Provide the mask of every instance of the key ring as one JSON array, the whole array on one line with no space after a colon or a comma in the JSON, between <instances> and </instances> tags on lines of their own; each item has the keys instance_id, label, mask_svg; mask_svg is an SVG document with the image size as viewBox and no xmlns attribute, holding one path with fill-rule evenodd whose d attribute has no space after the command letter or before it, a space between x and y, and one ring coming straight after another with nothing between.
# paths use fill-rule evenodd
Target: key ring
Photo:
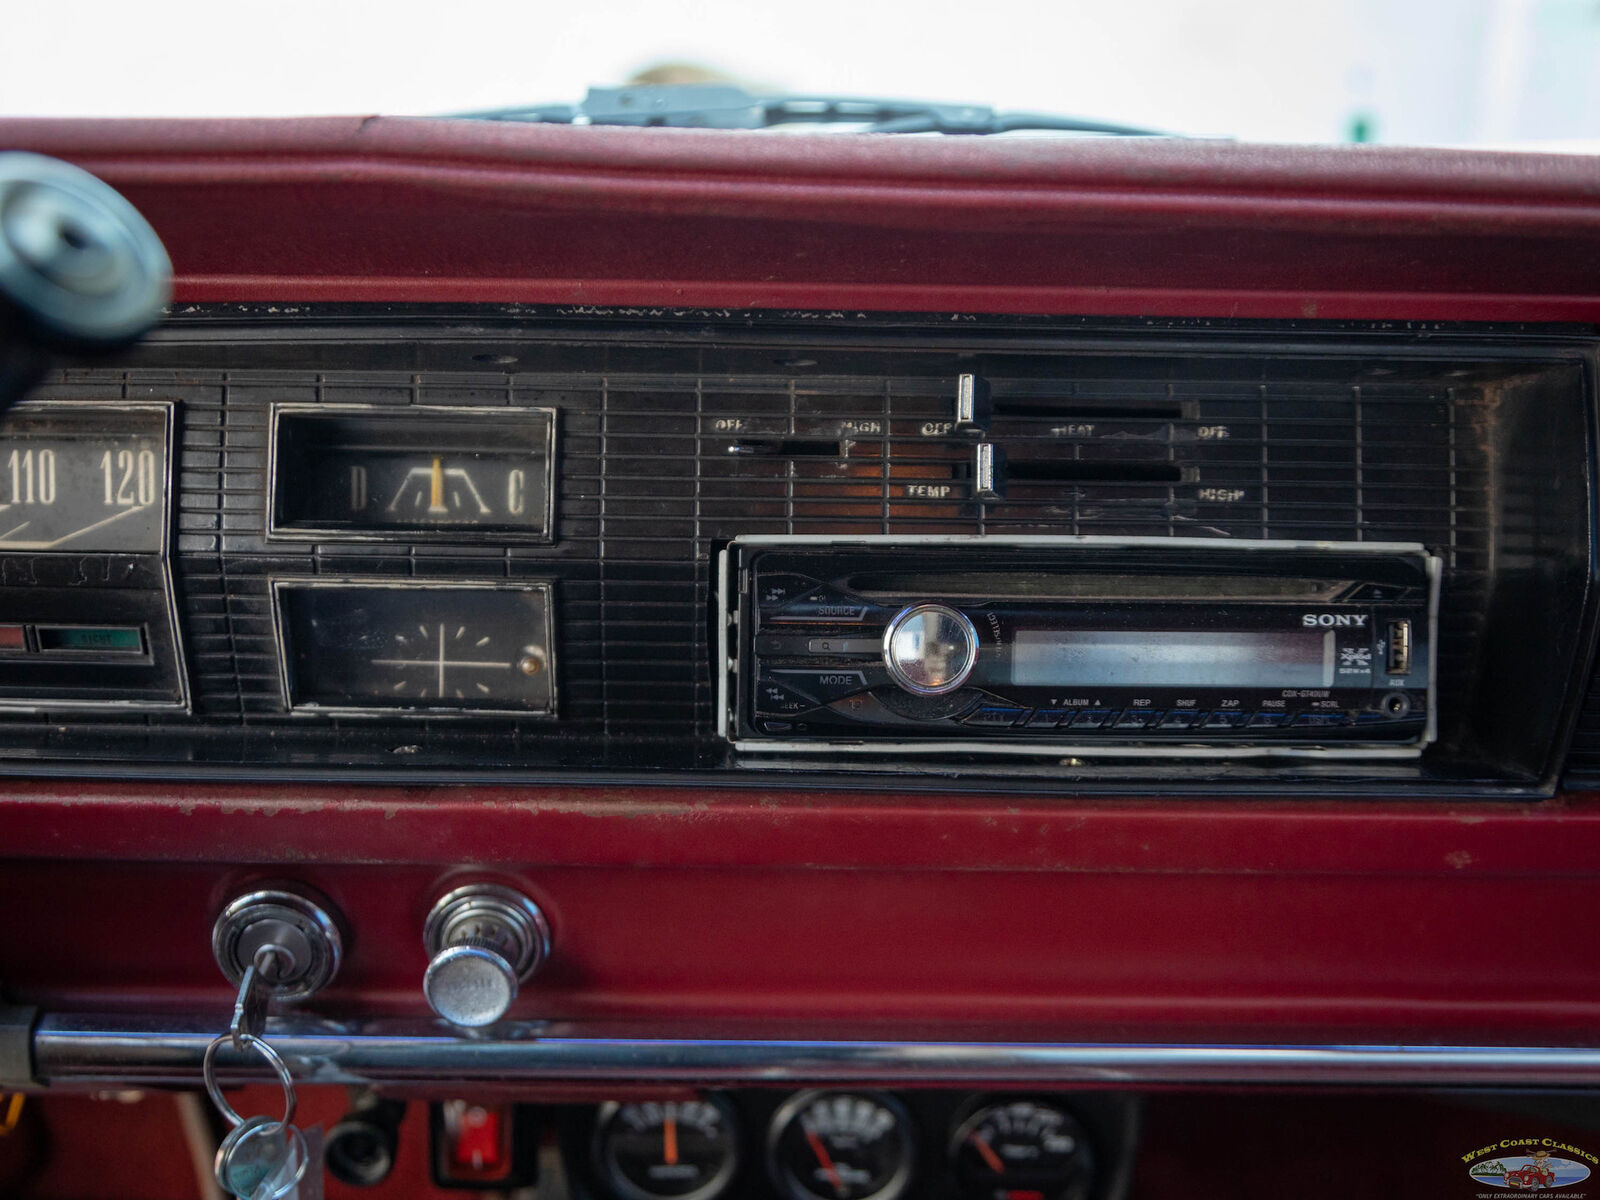
<instances>
[{"instance_id":1,"label":"key ring","mask_svg":"<svg viewBox=\"0 0 1600 1200\"><path fill-rule=\"evenodd\" d=\"M218 1036L207 1047L203 1058L202 1071L203 1080L208 1096L233 1127L242 1124L243 1120L224 1097L216 1077L215 1058L217 1050L224 1044L234 1044L241 1049L253 1049L263 1057L275 1073L284 1093L284 1113L279 1123L280 1127L290 1127L297 1108L297 1095L293 1079L288 1067L279 1054L262 1039L247 1031L236 1034L226 1033Z\"/></svg>"},{"instance_id":2,"label":"key ring","mask_svg":"<svg viewBox=\"0 0 1600 1200\"><path fill-rule=\"evenodd\" d=\"M233 1141L233 1152L253 1137L264 1136L282 1129L287 1131L286 1142L288 1161L294 1168L270 1193L260 1194L253 1190L249 1194L249 1200L281 1200L295 1190L306 1174L310 1157L304 1133L292 1125L278 1125L265 1122L242 1130L240 1136L228 1138L219 1149L214 1166L214 1176L222 1192L238 1196L226 1175L226 1158L229 1152L228 1141ZM268 1176L280 1174L281 1165Z\"/></svg>"}]
</instances>

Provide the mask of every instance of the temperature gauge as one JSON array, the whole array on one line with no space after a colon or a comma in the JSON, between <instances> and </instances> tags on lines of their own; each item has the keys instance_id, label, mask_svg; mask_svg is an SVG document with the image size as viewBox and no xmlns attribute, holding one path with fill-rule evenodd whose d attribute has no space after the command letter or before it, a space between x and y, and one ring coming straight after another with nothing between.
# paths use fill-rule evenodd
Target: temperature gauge
<instances>
[{"instance_id":1,"label":"temperature gauge","mask_svg":"<svg viewBox=\"0 0 1600 1200\"><path fill-rule=\"evenodd\" d=\"M287 706L294 710L341 714L385 714L394 712L553 714L555 702L552 642L551 589L549 583L441 583L350 580L280 580L275 584Z\"/></svg>"},{"instance_id":2,"label":"temperature gauge","mask_svg":"<svg viewBox=\"0 0 1600 1200\"><path fill-rule=\"evenodd\" d=\"M897 1101L885 1094L828 1091L801 1093L787 1102L774 1116L770 1139L770 1170L781 1192L791 1200L895 1200L906 1191L912 1176L913 1145L909 1117Z\"/></svg>"},{"instance_id":3,"label":"temperature gauge","mask_svg":"<svg viewBox=\"0 0 1600 1200\"><path fill-rule=\"evenodd\" d=\"M554 411L549 409L408 407L389 410L324 406L278 406L274 411L271 537L348 541L403 537L416 540L550 541L553 481Z\"/></svg>"}]
</instances>

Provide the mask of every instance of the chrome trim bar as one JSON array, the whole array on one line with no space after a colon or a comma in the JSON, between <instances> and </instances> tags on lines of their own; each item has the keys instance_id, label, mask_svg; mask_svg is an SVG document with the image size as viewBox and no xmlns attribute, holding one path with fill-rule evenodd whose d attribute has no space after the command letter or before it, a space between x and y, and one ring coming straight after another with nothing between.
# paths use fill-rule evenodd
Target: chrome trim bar
<instances>
[{"instance_id":1,"label":"chrome trim bar","mask_svg":"<svg viewBox=\"0 0 1600 1200\"><path fill-rule=\"evenodd\" d=\"M295 1017L270 1021L267 1036L299 1080L325 1084L548 1083L552 1082L655 1081L708 1085L861 1082L914 1084L1138 1086L1180 1084L1490 1086L1600 1085L1600 1047L1394 1044L1228 1044L855 1040L662 1036L538 1022L506 1022L474 1035L422 1021L324 1022ZM221 1013L210 1019L59 1014L42 1016L33 1030L33 1069L37 1082L51 1085L196 1084L206 1044L227 1024ZM219 1074L235 1083L264 1076L259 1062L225 1050L218 1056Z\"/></svg>"}]
</instances>

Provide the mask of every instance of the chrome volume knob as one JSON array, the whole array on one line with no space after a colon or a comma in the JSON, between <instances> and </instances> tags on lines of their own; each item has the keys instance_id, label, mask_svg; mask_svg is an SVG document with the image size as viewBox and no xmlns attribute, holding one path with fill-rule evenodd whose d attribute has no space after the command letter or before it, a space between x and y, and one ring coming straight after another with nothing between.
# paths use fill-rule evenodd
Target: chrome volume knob
<instances>
[{"instance_id":1,"label":"chrome volume knob","mask_svg":"<svg viewBox=\"0 0 1600 1200\"><path fill-rule=\"evenodd\" d=\"M538 906L518 891L497 885L477 884L454 889L436 902L425 923L424 942L430 958L422 989L432 1010L448 1022L465 1028L489 1025L503 1017L517 996L519 986L543 964L551 949L548 923Z\"/></svg>"},{"instance_id":2,"label":"chrome volume knob","mask_svg":"<svg viewBox=\"0 0 1600 1200\"><path fill-rule=\"evenodd\" d=\"M904 609L890 623L885 633L883 648L884 661L895 682L906 691L925 696L941 695L958 689L971 674L977 660L978 638L972 622L956 609L940 604L919 604Z\"/></svg>"}]
</instances>

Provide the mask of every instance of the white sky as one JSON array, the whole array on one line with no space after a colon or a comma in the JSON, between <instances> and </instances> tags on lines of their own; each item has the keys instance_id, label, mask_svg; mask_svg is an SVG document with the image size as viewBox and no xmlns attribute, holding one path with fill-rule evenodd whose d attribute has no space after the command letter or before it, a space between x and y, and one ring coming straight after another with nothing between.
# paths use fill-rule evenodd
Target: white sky
<instances>
[{"instance_id":1,"label":"white sky","mask_svg":"<svg viewBox=\"0 0 1600 1200\"><path fill-rule=\"evenodd\" d=\"M590 84L619 83L633 71L663 59L692 60L783 90L969 101L1147 124L1186 133L1297 141L1344 141L1356 114L1373 114L1380 140L1439 143L1600 138L1600 0L893 0L568 0L562 3L496 0L388 0L384 3L221 0L12 2L0 19L6 58L0 74L0 115L211 115L444 112L534 102L576 101Z\"/></svg>"}]
</instances>

